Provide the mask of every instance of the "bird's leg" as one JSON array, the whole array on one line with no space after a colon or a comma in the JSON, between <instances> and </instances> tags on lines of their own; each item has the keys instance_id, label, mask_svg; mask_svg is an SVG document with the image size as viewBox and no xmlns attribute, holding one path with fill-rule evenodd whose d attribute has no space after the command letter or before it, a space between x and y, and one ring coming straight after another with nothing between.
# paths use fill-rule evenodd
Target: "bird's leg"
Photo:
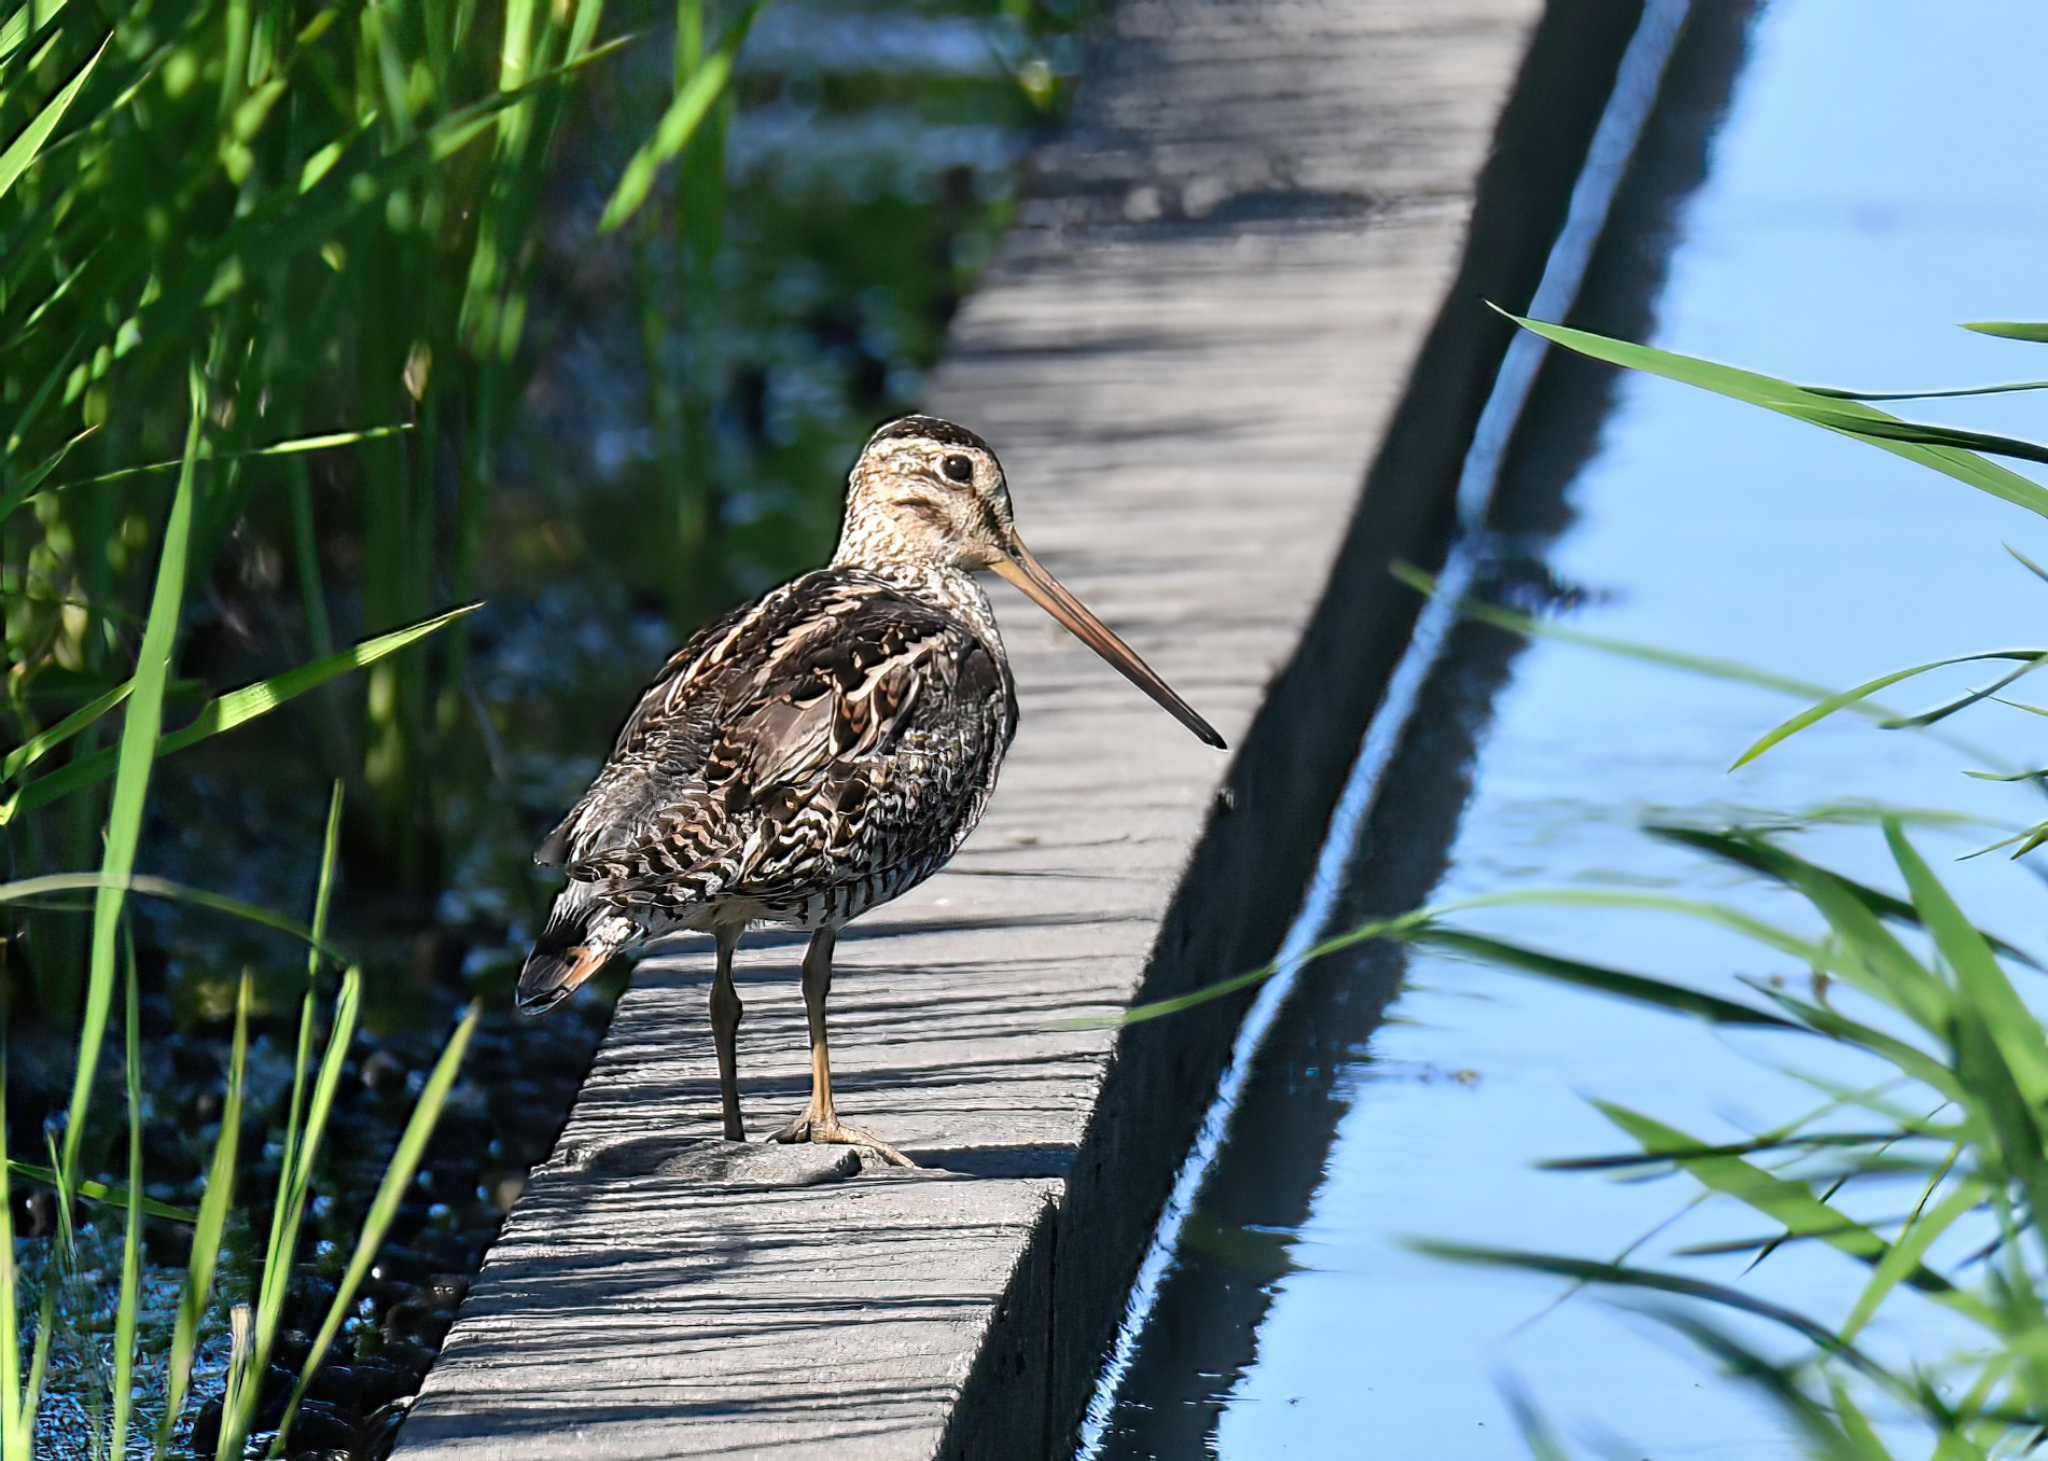
<instances>
[{"instance_id":1,"label":"bird's leg","mask_svg":"<svg viewBox=\"0 0 2048 1461\"><path fill-rule=\"evenodd\" d=\"M736 1068L736 1033L744 1010L732 979L732 960L743 929L743 924L716 929L717 951L715 978L710 993L710 1016L718 1065L725 1141L745 1141L738 1091Z\"/></svg>"},{"instance_id":2,"label":"bird's leg","mask_svg":"<svg viewBox=\"0 0 2048 1461\"><path fill-rule=\"evenodd\" d=\"M804 958L802 985L806 1008L812 1061L812 1090L806 1110L771 1139L778 1141L860 1145L873 1150L892 1164L908 1167L915 1165L894 1148L865 1131L844 1125L838 1118L832 1092L826 1022L826 1003L832 979L831 959L836 940L836 930L821 927L813 936Z\"/></svg>"}]
</instances>

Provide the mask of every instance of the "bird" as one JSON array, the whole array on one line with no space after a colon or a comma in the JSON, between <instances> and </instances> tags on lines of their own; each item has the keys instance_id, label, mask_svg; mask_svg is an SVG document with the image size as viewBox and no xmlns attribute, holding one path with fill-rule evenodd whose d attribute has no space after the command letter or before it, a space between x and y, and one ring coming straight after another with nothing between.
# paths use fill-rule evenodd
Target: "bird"
<instances>
[{"instance_id":1,"label":"bird","mask_svg":"<svg viewBox=\"0 0 2048 1461\"><path fill-rule=\"evenodd\" d=\"M974 576L988 570L1013 584L1208 745L1225 749L1224 738L1045 568L1017 533L1004 468L982 436L943 418L917 413L883 423L867 440L848 476L841 532L832 560L707 623L674 654L631 711L588 790L538 847L534 862L568 874L518 978L516 1005L530 1015L550 1010L607 965L682 930L711 933L717 947L708 1009L719 1074L723 1138L745 1141L735 1050L743 1009L731 972L742 933L760 923L792 926L811 935L800 968L811 1052L811 1099L771 1140L865 1146L893 1164L914 1165L879 1136L840 1120L832 1089L826 1021L835 942L846 923L910 890L946 864L981 819L1019 722L1015 684L990 601Z\"/></svg>"}]
</instances>

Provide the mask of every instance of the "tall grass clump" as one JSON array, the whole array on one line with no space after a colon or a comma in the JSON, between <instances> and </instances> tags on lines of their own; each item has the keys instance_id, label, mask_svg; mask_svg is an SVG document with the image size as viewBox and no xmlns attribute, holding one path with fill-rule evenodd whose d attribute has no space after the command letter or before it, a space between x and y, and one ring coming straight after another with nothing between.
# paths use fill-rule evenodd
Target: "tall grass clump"
<instances>
[{"instance_id":1,"label":"tall grass clump","mask_svg":"<svg viewBox=\"0 0 2048 1461\"><path fill-rule=\"evenodd\" d=\"M528 364L521 353L535 229L551 148L568 108L631 37L601 38L602 3L248 4L203 0L103 9L34 0L0 24L0 592L6 604L7 711L24 746L73 715L74 761L105 743L97 722L122 690L187 426L185 376L196 354L205 380L209 488L186 525L189 578L244 641L251 613L272 615L282 651L313 662L472 598L498 443ZM362 786L367 828L396 882L432 881L433 766L460 729L462 629L435 651L364 663L357 712L327 734L332 769ZM629 169L606 220L624 223L723 94L746 16L677 78L676 107ZM103 793L46 811L62 784L37 788L25 763L8 765L7 831L19 862L79 865L96 852ZM51 956L32 955L39 978L60 987L76 933L44 926ZM337 544L346 544L347 582L335 582ZM703 33L702 6L681 6Z\"/></svg>"},{"instance_id":2,"label":"tall grass clump","mask_svg":"<svg viewBox=\"0 0 2048 1461\"><path fill-rule=\"evenodd\" d=\"M500 428L517 399L534 233L548 158L568 108L631 35L602 36L600 1L168 0L117 7L33 0L0 9L0 594L7 670L0 734L1 1035L18 1015L75 1032L75 1071L46 1151L8 1151L4 1096L0 1123L0 1450L7 1461L33 1453L66 1288L83 1262L78 1216L123 1223L110 1372L89 1419L91 1451L119 1459L148 1428L161 1448L180 1432L201 1351L228 1343L217 1456L241 1457L253 1434L343 1067L360 1022L365 975L328 935L345 800L335 785L310 923L148 871L151 813L182 752L316 692L331 698L306 749L360 791L360 834L393 880L433 891L434 765L462 743L464 644ZM229 920L295 936L307 949L276 1190L249 1293L228 1284L222 1262L245 1190L244 1107L256 986L246 969L238 980L219 1129L196 1210L146 1197L143 1002L135 942L137 896L168 903L178 918ZM270 1452L280 1455L306 1383L333 1343L424 1153L480 1016L472 1003L419 1092ZM607 221L624 223L722 100L750 9L713 39L700 3L678 6L697 43L678 60L675 102L621 184ZM167 1324L144 1310L149 1225L183 1227L183 1289ZM52 1190L58 1229L40 1253L16 1244L10 1195L24 1183ZM126 1121L107 1107L110 1042ZM113 1147L119 1183L90 1170ZM357 672L351 702L325 687Z\"/></svg>"}]
</instances>

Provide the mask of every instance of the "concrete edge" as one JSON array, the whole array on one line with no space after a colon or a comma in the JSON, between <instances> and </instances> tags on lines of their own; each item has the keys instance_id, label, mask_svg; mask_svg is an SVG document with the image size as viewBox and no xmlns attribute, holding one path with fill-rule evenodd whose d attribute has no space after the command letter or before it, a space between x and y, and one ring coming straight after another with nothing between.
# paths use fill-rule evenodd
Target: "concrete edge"
<instances>
[{"instance_id":1,"label":"concrete edge","mask_svg":"<svg viewBox=\"0 0 2048 1461\"><path fill-rule=\"evenodd\" d=\"M1333 805L1356 753L1361 733L1407 643L1421 600L1386 572L1394 561L1439 562L1452 521L1452 499L1467 447L1514 327L1486 305L1518 306L1534 293L1641 9L1594 0L1552 0L1537 28L1495 132L1456 279L1439 310L1299 647L1276 677L1213 802L1207 824L1154 943L1140 998L1163 999L1271 958L1296 912ZM1123 1029L1062 1199L1048 1198L978 1351L938 1449L947 1458L1006 1453L1055 1456L1069 1452L1134 1275L1249 1001L1249 992L1171 1019Z\"/></svg>"}]
</instances>

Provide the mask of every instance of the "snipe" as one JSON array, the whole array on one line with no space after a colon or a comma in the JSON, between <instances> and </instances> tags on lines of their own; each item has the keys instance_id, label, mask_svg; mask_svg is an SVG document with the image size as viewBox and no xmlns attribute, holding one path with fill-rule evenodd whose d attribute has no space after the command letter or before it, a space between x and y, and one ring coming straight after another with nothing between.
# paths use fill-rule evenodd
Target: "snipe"
<instances>
[{"instance_id":1,"label":"snipe","mask_svg":"<svg viewBox=\"0 0 2048 1461\"><path fill-rule=\"evenodd\" d=\"M775 1140L860 1143L901 1164L895 1149L838 1119L831 1087L825 1015L835 939L846 922L910 889L946 863L981 818L1018 721L1013 681L991 606L972 575L987 569L1009 580L1208 744L1223 747L1221 736L1044 568L1016 534L1004 471L986 442L969 430L932 416L910 416L885 424L868 441L851 473L842 534L834 560L705 626L673 657L624 723L609 759L581 800L536 851L537 863L565 866L569 877L521 974L517 1002L529 1014L548 1010L609 962L677 930L710 931L718 945L710 1008L727 1140L743 1140L734 1040L743 1010L730 973L734 950L748 924L769 921L812 931L802 973L812 1055L812 1098Z\"/></svg>"}]
</instances>

